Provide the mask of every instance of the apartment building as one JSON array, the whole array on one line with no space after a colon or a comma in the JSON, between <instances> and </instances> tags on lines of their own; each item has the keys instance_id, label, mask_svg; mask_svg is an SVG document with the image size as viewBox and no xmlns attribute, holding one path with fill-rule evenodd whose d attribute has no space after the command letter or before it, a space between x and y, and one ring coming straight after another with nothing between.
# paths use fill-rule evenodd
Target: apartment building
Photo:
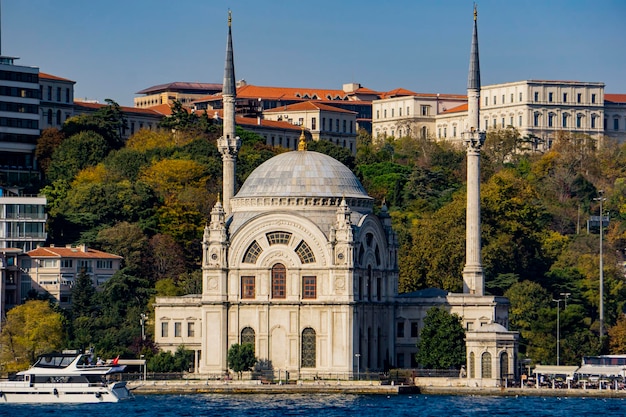
<instances>
[{"instance_id":1,"label":"apartment building","mask_svg":"<svg viewBox=\"0 0 626 417\"><path fill-rule=\"evenodd\" d=\"M136 93L143 96L134 98L134 107L141 108L147 108L165 104L172 105L174 101L178 101L186 107L191 107L193 102L203 97L217 93L221 93L222 89L222 84L212 83L184 82L173 82L149 87Z\"/></svg>"},{"instance_id":2,"label":"apartment building","mask_svg":"<svg viewBox=\"0 0 626 417\"><path fill-rule=\"evenodd\" d=\"M0 56L0 184L8 184L12 185L30 182L33 176L37 176L34 164L34 152L40 132L39 99L40 95L39 76L39 69L34 67L15 65L16 57Z\"/></svg>"},{"instance_id":3,"label":"apartment building","mask_svg":"<svg viewBox=\"0 0 626 417\"><path fill-rule=\"evenodd\" d=\"M403 89L397 89L385 94L384 98L372 102L373 119L372 124L372 135L374 139L381 140L388 137L398 138L405 136L427 138L434 136L437 116L451 108L467 103L467 97L463 95L418 93ZM460 136L461 129L457 132Z\"/></svg>"},{"instance_id":4,"label":"apartment building","mask_svg":"<svg viewBox=\"0 0 626 417\"><path fill-rule=\"evenodd\" d=\"M18 248L25 252L29 251L39 246L44 245L47 238L46 227L47 215L44 211L48 200L43 196L29 196L21 195L15 190L12 191L5 188L0 188L0 248Z\"/></svg>"},{"instance_id":5,"label":"apartment building","mask_svg":"<svg viewBox=\"0 0 626 417\"><path fill-rule=\"evenodd\" d=\"M76 82L68 79L41 72L39 74L40 96L40 130L53 127L61 129L65 120L74 115L74 86Z\"/></svg>"},{"instance_id":6,"label":"apartment building","mask_svg":"<svg viewBox=\"0 0 626 417\"><path fill-rule=\"evenodd\" d=\"M531 80L484 86L481 90L481 129L489 130L513 127L519 131L522 137L533 137L535 149L541 151L549 149L560 130L576 134L583 134L600 139L606 135L620 141L626 140L626 95L618 94L605 94L603 82L593 82ZM437 117L437 139L461 141L459 128L454 135L454 126L465 126L466 122L467 108L461 106L449 110Z\"/></svg>"},{"instance_id":7,"label":"apartment building","mask_svg":"<svg viewBox=\"0 0 626 417\"><path fill-rule=\"evenodd\" d=\"M99 288L111 278L120 268L122 257L120 256L89 248L84 245L76 246L56 247L52 245L48 247L40 247L25 253L19 256L20 276L19 296L23 299L30 290L34 290L40 293L47 293L63 306L67 308L71 303L71 292L77 278L83 271L90 276L94 287Z\"/></svg>"},{"instance_id":8,"label":"apartment building","mask_svg":"<svg viewBox=\"0 0 626 417\"><path fill-rule=\"evenodd\" d=\"M347 149L352 153L356 155L357 116L356 112L346 110L318 102L308 101L263 111L263 117L268 120L288 122L289 124L305 127L310 133L313 141L325 140Z\"/></svg>"}]
</instances>

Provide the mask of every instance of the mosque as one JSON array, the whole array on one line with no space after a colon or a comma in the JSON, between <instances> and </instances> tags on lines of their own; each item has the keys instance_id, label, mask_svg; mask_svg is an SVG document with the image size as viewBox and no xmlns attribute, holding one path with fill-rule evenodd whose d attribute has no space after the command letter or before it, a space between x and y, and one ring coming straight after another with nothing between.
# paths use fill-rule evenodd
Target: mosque
<instances>
[{"instance_id":1,"label":"mosque","mask_svg":"<svg viewBox=\"0 0 626 417\"><path fill-rule=\"evenodd\" d=\"M475 13L468 87L469 117L464 137L468 155L467 262L463 273L464 291L458 294L432 289L398 295L398 242L385 204L375 214L373 201L350 169L330 156L308 150L303 130L298 150L277 155L255 169L236 193L236 162L241 140L235 135L235 80L231 24L229 16L223 99L224 104L223 135L217 142L223 158L223 201L215 204L203 235L202 276L202 294L179 297L158 297L155 306L155 340L162 349L173 351L181 344L195 352L195 371L202 374L222 374L228 370L227 351L235 343L253 343L257 359L277 373L287 371L292 378L305 379L324 374L342 375L346 379L360 372L413 367L417 341L427 312L431 307L441 307L462 317L466 333L468 383L497 386L503 378L514 378L517 367L517 333L508 331L508 299L484 295L480 234L480 151L485 133L478 130L480 83L476 11Z\"/></svg>"}]
</instances>

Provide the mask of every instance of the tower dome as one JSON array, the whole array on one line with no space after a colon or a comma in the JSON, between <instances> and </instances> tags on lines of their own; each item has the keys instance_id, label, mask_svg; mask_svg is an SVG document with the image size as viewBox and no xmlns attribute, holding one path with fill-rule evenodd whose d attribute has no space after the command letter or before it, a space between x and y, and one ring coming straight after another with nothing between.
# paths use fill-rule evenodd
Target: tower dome
<instances>
[{"instance_id":1,"label":"tower dome","mask_svg":"<svg viewBox=\"0 0 626 417\"><path fill-rule=\"evenodd\" d=\"M373 200L368 195L360 182L350 169L332 157L321 153L310 151L293 151L277 155L262 164L254 170L246 180L235 198L284 197L340 198Z\"/></svg>"}]
</instances>

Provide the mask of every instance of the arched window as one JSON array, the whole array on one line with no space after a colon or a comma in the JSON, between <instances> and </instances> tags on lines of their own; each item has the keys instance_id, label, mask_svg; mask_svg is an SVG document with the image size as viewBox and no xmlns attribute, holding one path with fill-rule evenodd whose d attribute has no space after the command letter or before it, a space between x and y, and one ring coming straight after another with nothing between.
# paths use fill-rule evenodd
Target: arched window
<instances>
[{"instance_id":1,"label":"arched window","mask_svg":"<svg viewBox=\"0 0 626 417\"><path fill-rule=\"evenodd\" d=\"M57 110L56 115L56 124L59 125L61 124L61 110Z\"/></svg>"},{"instance_id":2,"label":"arched window","mask_svg":"<svg viewBox=\"0 0 626 417\"><path fill-rule=\"evenodd\" d=\"M263 250L256 240L252 242L252 243L248 248L244 256L243 263L250 263L254 264L257 260L259 255L261 254Z\"/></svg>"},{"instance_id":3,"label":"arched window","mask_svg":"<svg viewBox=\"0 0 626 417\"><path fill-rule=\"evenodd\" d=\"M491 354L488 352L484 352L481 356L481 378L485 378L489 379L492 378L492 369Z\"/></svg>"},{"instance_id":4,"label":"arched window","mask_svg":"<svg viewBox=\"0 0 626 417\"><path fill-rule=\"evenodd\" d=\"M278 263L273 266L271 274L272 290L272 298L286 298L286 267L282 264Z\"/></svg>"},{"instance_id":5,"label":"arched window","mask_svg":"<svg viewBox=\"0 0 626 417\"><path fill-rule=\"evenodd\" d=\"M309 246L305 241L301 241L299 245L296 247L295 251L303 264L315 263L315 256L313 252Z\"/></svg>"},{"instance_id":6,"label":"arched window","mask_svg":"<svg viewBox=\"0 0 626 417\"><path fill-rule=\"evenodd\" d=\"M500 357L500 379L504 379L508 377L508 356L507 352L503 352Z\"/></svg>"},{"instance_id":7,"label":"arched window","mask_svg":"<svg viewBox=\"0 0 626 417\"><path fill-rule=\"evenodd\" d=\"M470 352L469 359L469 378L475 378L475 356L474 352Z\"/></svg>"},{"instance_id":8,"label":"arched window","mask_svg":"<svg viewBox=\"0 0 626 417\"><path fill-rule=\"evenodd\" d=\"M248 343L253 344L251 345L255 346L255 331L250 327L245 327L241 332L241 344Z\"/></svg>"},{"instance_id":9,"label":"arched window","mask_svg":"<svg viewBox=\"0 0 626 417\"><path fill-rule=\"evenodd\" d=\"M301 368L316 368L316 333L314 329L310 328L306 328L302 331L301 352Z\"/></svg>"}]
</instances>

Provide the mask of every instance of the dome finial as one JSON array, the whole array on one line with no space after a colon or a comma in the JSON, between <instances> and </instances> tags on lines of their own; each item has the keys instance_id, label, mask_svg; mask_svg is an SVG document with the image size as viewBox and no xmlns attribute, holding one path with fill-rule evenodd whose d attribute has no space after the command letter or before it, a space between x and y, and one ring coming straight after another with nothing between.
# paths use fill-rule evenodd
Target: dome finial
<instances>
[{"instance_id":1,"label":"dome finial","mask_svg":"<svg viewBox=\"0 0 626 417\"><path fill-rule=\"evenodd\" d=\"M301 126L301 135L299 139L298 150L301 151L306 151L307 149L305 133L305 127L303 123Z\"/></svg>"}]
</instances>

